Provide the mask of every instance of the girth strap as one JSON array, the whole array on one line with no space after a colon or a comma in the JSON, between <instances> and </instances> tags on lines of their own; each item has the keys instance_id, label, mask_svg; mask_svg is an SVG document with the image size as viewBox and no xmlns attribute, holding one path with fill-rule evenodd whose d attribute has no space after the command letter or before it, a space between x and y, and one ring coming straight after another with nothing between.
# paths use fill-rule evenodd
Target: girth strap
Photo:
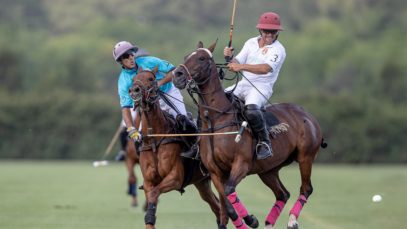
<instances>
[{"instance_id":1,"label":"girth strap","mask_svg":"<svg viewBox=\"0 0 407 229\"><path fill-rule=\"evenodd\" d=\"M217 131L230 126L238 126L239 124L239 122L235 121L231 121L231 122L220 125L210 128L202 130L201 129L201 133L208 133Z\"/></svg>"},{"instance_id":2,"label":"girth strap","mask_svg":"<svg viewBox=\"0 0 407 229\"><path fill-rule=\"evenodd\" d=\"M155 147L157 148L161 145L163 145L173 143L179 143L179 142L183 143L182 139L176 137L172 137L170 138L161 138L159 142L157 143L156 143ZM143 143L141 147L140 148L140 152L147 151L153 150L153 144L148 144L148 145Z\"/></svg>"}]
</instances>

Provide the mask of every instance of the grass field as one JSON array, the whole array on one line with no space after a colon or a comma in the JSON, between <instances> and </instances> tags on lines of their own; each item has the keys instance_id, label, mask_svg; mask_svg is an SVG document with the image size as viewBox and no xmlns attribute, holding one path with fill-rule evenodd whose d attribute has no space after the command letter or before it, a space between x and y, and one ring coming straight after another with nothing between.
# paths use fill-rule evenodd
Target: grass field
<instances>
[{"instance_id":1,"label":"grass field","mask_svg":"<svg viewBox=\"0 0 407 229\"><path fill-rule=\"evenodd\" d=\"M112 163L106 167L93 168L90 162L82 162L0 161L0 229L57 229L144 228L144 215L140 208L130 208L130 201L126 194L126 171L123 163ZM315 165L313 172L313 180L314 192L300 215L300 228L312 229L405 228L404 215L407 211L407 166L343 166ZM193 187L188 187L182 196L176 191L161 196L157 212L157 228L176 229L201 229L216 228L215 219L206 204L201 201ZM251 213L256 215L261 223L274 202L274 196L261 182L257 176L250 176L239 185L237 191ZM275 228L286 228L288 212L298 195L300 180L297 164L283 169L280 176L292 195ZM372 203L373 194L382 194L383 200L378 203ZM140 202L144 202L144 194L140 192ZM137 172L141 182L140 171ZM228 228L233 228L230 223Z\"/></svg>"}]
</instances>

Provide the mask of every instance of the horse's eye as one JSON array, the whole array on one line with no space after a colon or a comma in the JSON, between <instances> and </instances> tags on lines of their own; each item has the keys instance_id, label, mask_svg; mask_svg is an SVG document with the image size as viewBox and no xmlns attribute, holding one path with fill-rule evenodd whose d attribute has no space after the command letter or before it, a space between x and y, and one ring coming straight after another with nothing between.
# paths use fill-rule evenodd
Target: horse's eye
<instances>
[{"instance_id":1,"label":"horse's eye","mask_svg":"<svg viewBox=\"0 0 407 229\"><path fill-rule=\"evenodd\" d=\"M151 82L155 80L153 78L149 78L150 83Z\"/></svg>"},{"instance_id":2,"label":"horse's eye","mask_svg":"<svg viewBox=\"0 0 407 229\"><path fill-rule=\"evenodd\" d=\"M206 58L202 56L200 57L199 58L200 61L204 61L205 59Z\"/></svg>"}]
</instances>

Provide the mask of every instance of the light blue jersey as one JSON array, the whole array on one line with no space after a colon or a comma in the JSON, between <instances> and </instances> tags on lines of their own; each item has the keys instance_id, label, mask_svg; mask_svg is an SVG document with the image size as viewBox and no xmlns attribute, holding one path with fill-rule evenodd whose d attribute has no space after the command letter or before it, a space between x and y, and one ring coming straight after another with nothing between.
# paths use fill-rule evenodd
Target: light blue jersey
<instances>
[{"instance_id":1,"label":"light blue jersey","mask_svg":"<svg viewBox=\"0 0 407 229\"><path fill-rule=\"evenodd\" d=\"M118 81L118 92L120 100L120 104L122 108L129 108L133 107L133 101L129 94L129 90L133 83L133 79L137 73L137 69L131 69L131 70L123 68L120 74ZM160 80L165 77L167 73L175 68L172 64L164 60L151 56L140 56L135 59L136 67L140 67L144 70L148 69L153 70L158 65L158 70L156 74L156 81ZM169 82L159 87L161 91L167 93L173 86L172 82Z\"/></svg>"}]
</instances>

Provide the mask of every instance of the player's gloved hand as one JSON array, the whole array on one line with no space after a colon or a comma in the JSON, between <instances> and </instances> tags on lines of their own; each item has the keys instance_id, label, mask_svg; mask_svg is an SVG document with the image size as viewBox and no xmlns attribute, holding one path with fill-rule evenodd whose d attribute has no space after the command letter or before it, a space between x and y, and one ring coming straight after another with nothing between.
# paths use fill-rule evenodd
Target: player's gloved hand
<instances>
[{"instance_id":1,"label":"player's gloved hand","mask_svg":"<svg viewBox=\"0 0 407 229\"><path fill-rule=\"evenodd\" d=\"M129 127L128 129L127 127L128 136L133 140L136 142L141 142L142 140L142 134L134 127Z\"/></svg>"},{"instance_id":2,"label":"player's gloved hand","mask_svg":"<svg viewBox=\"0 0 407 229\"><path fill-rule=\"evenodd\" d=\"M229 58L231 60L233 58L233 54L234 48L232 47L225 47L224 50L223 55L224 53L224 56Z\"/></svg>"}]
</instances>

